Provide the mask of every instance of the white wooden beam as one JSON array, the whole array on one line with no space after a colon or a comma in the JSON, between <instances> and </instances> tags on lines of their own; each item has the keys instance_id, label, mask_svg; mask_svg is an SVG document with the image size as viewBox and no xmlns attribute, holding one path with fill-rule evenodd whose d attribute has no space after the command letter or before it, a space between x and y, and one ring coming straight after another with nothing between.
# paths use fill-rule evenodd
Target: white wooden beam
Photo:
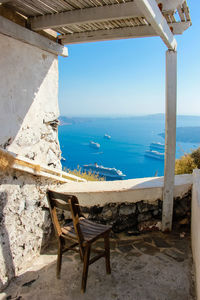
<instances>
[{"instance_id":1,"label":"white wooden beam","mask_svg":"<svg viewBox=\"0 0 200 300\"><path fill-rule=\"evenodd\" d=\"M151 26L138 26L134 27L130 27L114 29L104 30L93 31L87 32L77 33L60 36L58 37L60 38L63 45L72 44L83 43L100 41L104 41L122 39L134 38L155 36L155 33Z\"/></svg>"},{"instance_id":2,"label":"white wooden beam","mask_svg":"<svg viewBox=\"0 0 200 300\"><path fill-rule=\"evenodd\" d=\"M177 87L177 52L168 50L166 53L166 100L165 123L165 157L164 180L163 200L162 219L162 231L171 231L172 227L173 207L174 182L175 159L176 147L176 109Z\"/></svg>"},{"instance_id":3,"label":"white wooden beam","mask_svg":"<svg viewBox=\"0 0 200 300\"><path fill-rule=\"evenodd\" d=\"M40 30L44 29L51 28L61 27L74 24L82 24L92 22L97 22L115 19L134 17L142 16L139 9L134 2L130 2L126 3L116 4L98 7L88 8L70 11L54 14L42 16L35 17L29 19L32 30Z\"/></svg>"},{"instance_id":4,"label":"white wooden beam","mask_svg":"<svg viewBox=\"0 0 200 300\"><path fill-rule=\"evenodd\" d=\"M143 37L147 37L158 36L157 34L152 27L153 26L146 25L142 25L144 26L140 26L121 28L106 30L91 31L87 32L78 33L62 35L58 36L58 37L61 41L63 45L72 44L83 43L99 41L103 41L121 39L136 38ZM169 24L171 25L169 26L173 28L173 33L176 34L181 34L190 26L190 22L186 22L184 23L178 22L180 23Z\"/></svg>"},{"instance_id":5,"label":"white wooden beam","mask_svg":"<svg viewBox=\"0 0 200 300\"><path fill-rule=\"evenodd\" d=\"M146 19L153 28L157 34L161 37L163 41L169 49L174 50L176 50L177 46L177 43L168 25L166 20L162 14L155 0L135 0L136 3L138 7L139 8Z\"/></svg>"},{"instance_id":6,"label":"white wooden beam","mask_svg":"<svg viewBox=\"0 0 200 300\"><path fill-rule=\"evenodd\" d=\"M34 46L51 53L62 56L67 57L68 55L68 49L65 47L55 42L50 40L47 38L40 35L13 22L1 16L0 17L0 33L13 38L21 41L30 45Z\"/></svg>"},{"instance_id":7,"label":"white wooden beam","mask_svg":"<svg viewBox=\"0 0 200 300\"><path fill-rule=\"evenodd\" d=\"M157 4L162 4L162 11L165 12L170 11L174 11L172 12L176 11L177 8L182 5L185 0L156 0Z\"/></svg>"}]
</instances>

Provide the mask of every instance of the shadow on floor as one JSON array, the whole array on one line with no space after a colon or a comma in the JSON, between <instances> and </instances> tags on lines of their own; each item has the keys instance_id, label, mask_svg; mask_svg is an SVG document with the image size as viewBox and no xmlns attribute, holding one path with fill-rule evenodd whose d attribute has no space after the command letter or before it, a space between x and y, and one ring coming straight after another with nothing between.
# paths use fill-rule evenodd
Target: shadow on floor
<instances>
[{"instance_id":1,"label":"shadow on floor","mask_svg":"<svg viewBox=\"0 0 200 300\"><path fill-rule=\"evenodd\" d=\"M51 243L45 254L34 260L31 267L27 272L16 278L4 292L1 299L21 299L42 300L46 299L51 300L77 300L81 299L94 300L114 300L157 300L185 300L194 299L192 276L191 252L190 247L190 236L186 234L182 239L179 233L174 233L166 235L159 232L156 232L136 237L127 237L120 233L115 239L111 239L111 259L112 275L106 275L105 267L105 263L103 258L90 266L86 293L82 295L80 290L82 271L82 266L78 253L70 252L64 254L61 275L61 279L57 280L55 275L56 265L56 249L54 241ZM98 241L95 246L100 249L103 245L103 242Z\"/></svg>"}]
</instances>

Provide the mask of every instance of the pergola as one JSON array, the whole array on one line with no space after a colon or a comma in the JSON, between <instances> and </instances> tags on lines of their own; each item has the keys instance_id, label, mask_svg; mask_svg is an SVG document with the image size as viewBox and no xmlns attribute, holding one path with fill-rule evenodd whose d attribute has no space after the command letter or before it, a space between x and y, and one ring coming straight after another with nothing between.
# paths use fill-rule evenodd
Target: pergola
<instances>
[{"instance_id":1,"label":"pergola","mask_svg":"<svg viewBox=\"0 0 200 300\"><path fill-rule=\"evenodd\" d=\"M177 71L177 43L174 35L181 34L191 25L189 10L186 1L182 0L72 0L0 0L0 33L22 41L57 55L68 56L67 49L64 45L78 43L119 39L160 36L167 48L166 55L166 107L165 116L166 120L165 125L165 162L164 181L163 204L162 230L165 231L171 230L172 224L173 200L174 173L175 161L176 139L176 115Z\"/></svg>"}]
</instances>

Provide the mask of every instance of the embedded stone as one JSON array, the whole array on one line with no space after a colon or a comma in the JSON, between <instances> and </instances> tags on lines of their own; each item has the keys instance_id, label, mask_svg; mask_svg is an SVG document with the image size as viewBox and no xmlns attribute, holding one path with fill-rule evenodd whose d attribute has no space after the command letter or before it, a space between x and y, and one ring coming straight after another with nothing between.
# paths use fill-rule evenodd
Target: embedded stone
<instances>
[{"instance_id":1,"label":"embedded stone","mask_svg":"<svg viewBox=\"0 0 200 300\"><path fill-rule=\"evenodd\" d=\"M138 222L147 221L151 219L152 217L151 213L149 212L145 212L147 213L143 213L139 214L137 220L138 218Z\"/></svg>"},{"instance_id":2,"label":"embedded stone","mask_svg":"<svg viewBox=\"0 0 200 300\"><path fill-rule=\"evenodd\" d=\"M136 205L121 205L119 209L119 215L122 216L127 216L133 214L135 214L136 210Z\"/></svg>"},{"instance_id":3,"label":"embedded stone","mask_svg":"<svg viewBox=\"0 0 200 300\"><path fill-rule=\"evenodd\" d=\"M137 203L137 206L139 213L142 213L154 210L158 208L158 204L151 204L141 201Z\"/></svg>"}]
</instances>

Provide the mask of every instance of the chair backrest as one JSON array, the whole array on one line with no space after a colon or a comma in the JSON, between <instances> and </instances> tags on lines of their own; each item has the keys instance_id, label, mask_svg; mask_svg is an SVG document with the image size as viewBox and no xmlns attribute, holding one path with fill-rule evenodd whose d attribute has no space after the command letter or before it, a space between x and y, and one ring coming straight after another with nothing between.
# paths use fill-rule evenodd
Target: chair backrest
<instances>
[{"instance_id":1,"label":"chair backrest","mask_svg":"<svg viewBox=\"0 0 200 300\"><path fill-rule=\"evenodd\" d=\"M56 208L63 210L71 211L74 228L77 236L77 238L80 244L84 241L83 236L79 222L81 215L78 199L76 196L48 190L47 193L47 198L49 203L50 211L55 230L59 237L62 233L61 227L59 222L58 219Z\"/></svg>"}]
</instances>

